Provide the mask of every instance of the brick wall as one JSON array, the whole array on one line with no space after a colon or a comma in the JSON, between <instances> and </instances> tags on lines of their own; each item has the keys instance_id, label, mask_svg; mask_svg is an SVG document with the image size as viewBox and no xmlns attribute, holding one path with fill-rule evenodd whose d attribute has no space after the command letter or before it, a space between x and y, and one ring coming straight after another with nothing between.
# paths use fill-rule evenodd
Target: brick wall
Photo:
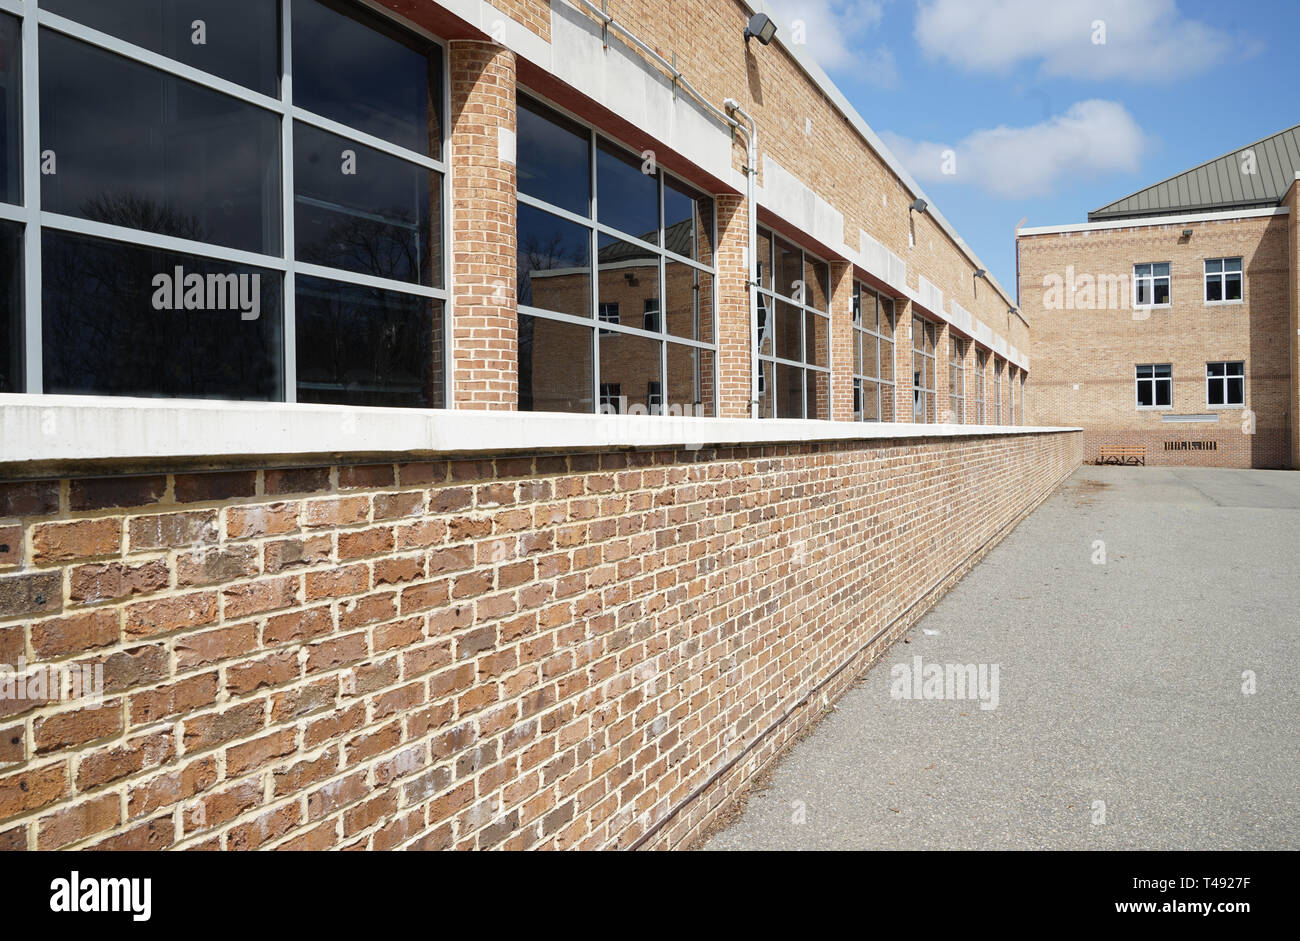
<instances>
[{"instance_id":1,"label":"brick wall","mask_svg":"<svg viewBox=\"0 0 1300 941\"><path fill-rule=\"evenodd\" d=\"M1087 459L1095 460L1101 444L1146 445L1148 463L1280 468L1289 464L1289 403L1293 366L1289 361L1288 218L1275 216L1181 225L1146 225L1072 233L1023 236L1019 239L1022 303L1034 328L1026 423L1083 426ZM1242 408L1209 408L1206 393L1206 362L1240 360L1246 364L1246 406L1255 416L1254 434L1244 433ZM1070 267L1075 272L1076 295L1087 303L1086 287L1079 287L1082 275L1117 277L1123 290L1113 303L1106 290L1094 292L1096 309L1051 309L1044 278L1065 278ZM1204 259L1242 256L1244 304L1208 306L1204 301ZM1171 263L1171 307L1134 312L1131 300L1133 265L1150 262ZM1173 375L1173 408L1164 411L1136 408L1135 365L1171 363ZM1218 422L1189 424L1161 422L1163 413L1218 414ZM1166 450L1165 442L1211 442L1214 450Z\"/></svg>"},{"instance_id":2,"label":"brick wall","mask_svg":"<svg viewBox=\"0 0 1300 941\"><path fill-rule=\"evenodd\" d=\"M104 701L0 698L0 848L443 848L680 846L690 841L765 763L985 549L1080 462L1078 434L1012 436L615 453L0 483L0 662L29 669L101 667Z\"/></svg>"}]
</instances>

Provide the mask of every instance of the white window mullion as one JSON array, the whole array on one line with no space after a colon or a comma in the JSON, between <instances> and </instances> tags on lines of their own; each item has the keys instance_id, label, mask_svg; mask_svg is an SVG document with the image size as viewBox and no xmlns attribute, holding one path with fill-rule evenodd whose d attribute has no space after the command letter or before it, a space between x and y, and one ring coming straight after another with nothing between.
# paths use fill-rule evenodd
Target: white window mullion
<instances>
[{"instance_id":1,"label":"white window mullion","mask_svg":"<svg viewBox=\"0 0 1300 941\"><path fill-rule=\"evenodd\" d=\"M24 255L24 378L26 392L33 394L44 393L41 317L42 287L41 202L39 98L39 27L35 0L25 0L21 32L22 62L23 196L26 209L26 224L23 241Z\"/></svg>"},{"instance_id":2,"label":"white window mullion","mask_svg":"<svg viewBox=\"0 0 1300 941\"><path fill-rule=\"evenodd\" d=\"M282 371L284 400L289 403L297 403L296 339L295 208L294 171L294 126L292 100L292 27L291 0L281 0L281 100L283 111L281 115L282 131L281 159L282 221L282 253L286 263L282 288Z\"/></svg>"}]
</instances>

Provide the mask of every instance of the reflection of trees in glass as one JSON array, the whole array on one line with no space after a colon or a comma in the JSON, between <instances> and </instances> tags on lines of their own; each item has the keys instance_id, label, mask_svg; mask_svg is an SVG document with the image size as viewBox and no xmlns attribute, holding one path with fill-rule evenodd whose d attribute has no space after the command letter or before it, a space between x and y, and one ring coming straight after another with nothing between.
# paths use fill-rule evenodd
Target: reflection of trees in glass
<instances>
[{"instance_id":1,"label":"reflection of trees in glass","mask_svg":"<svg viewBox=\"0 0 1300 941\"><path fill-rule=\"evenodd\" d=\"M376 215L358 213L298 196L299 206L315 212L315 218L321 225L309 225L311 229L325 229L319 237L299 239L297 251L299 260L399 281L429 284L429 239L421 237L423 223L408 210L395 207ZM300 229L299 236L308 234Z\"/></svg>"},{"instance_id":2,"label":"reflection of trees in glass","mask_svg":"<svg viewBox=\"0 0 1300 941\"><path fill-rule=\"evenodd\" d=\"M577 261L584 253L580 250L575 252L567 248L563 234L558 231L552 231L543 236L531 231L520 240L518 250L519 263L517 272L520 303L531 306L533 302L532 283L533 272L576 266Z\"/></svg>"},{"instance_id":3,"label":"reflection of trees in glass","mask_svg":"<svg viewBox=\"0 0 1300 941\"><path fill-rule=\"evenodd\" d=\"M147 197L129 192L92 197L83 203L80 213L84 218L102 223L143 230L158 234L197 241L208 241L203 225L197 216L184 214L171 207L162 205Z\"/></svg>"},{"instance_id":4,"label":"reflection of trees in glass","mask_svg":"<svg viewBox=\"0 0 1300 941\"><path fill-rule=\"evenodd\" d=\"M274 399L279 396L280 331L279 276L273 272L244 268L203 258L47 230L42 235L42 323L45 391L160 396ZM224 274L255 271L262 276L262 316L256 321L242 321L239 310L154 310L153 281L157 274L172 275L178 265L188 274ZM87 203L87 214L103 222L136 227L140 222L153 222L176 237L191 238L202 233L198 222L134 196L117 196Z\"/></svg>"}]
</instances>

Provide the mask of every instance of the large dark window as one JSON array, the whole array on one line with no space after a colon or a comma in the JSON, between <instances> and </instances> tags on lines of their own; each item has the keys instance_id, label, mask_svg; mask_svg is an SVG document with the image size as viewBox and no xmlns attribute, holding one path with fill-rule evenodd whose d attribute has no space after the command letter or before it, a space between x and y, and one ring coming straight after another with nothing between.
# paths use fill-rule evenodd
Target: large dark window
<instances>
[{"instance_id":1,"label":"large dark window","mask_svg":"<svg viewBox=\"0 0 1300 941\"><path fill-rule=\"evenodd\" d=\"M293 0L293 97L296 106L419 154L437 158L441 157L441 55L435 46L417 42L380 19L363 12L356 3L321 2L317 0Z\"/></svg>"},{"instance_id":2,"label":"large dark window","mask_svg":"<svg viewBox=\"0 0 1300 941\"><path fill-rule=\"evenodd\" d=\"M520 409L639 414L711 414L715 411L713 200L668 176L647 157L625 149L522 93L518 100L518 204L517 223L519 330L519 405Z\"/></svg>"},{"instance_id":3,"label":"large dark window","mask_svg":"<svg viewBox=\"0 0 1300 941\"><path fill-rule=\"evenodd\" d=\"M914 315L912 322L913 370L913 421L917 423L933 423L937 421L936 404L937 324Z\"/></svg>"},{"instance_id":4,"label":"large dark window","mask_svg":"<svg viewBox=\"0 0 1300 941\"><path fill-rule=\"evenodd\" d=\"M40 7L141 47L270 96L277 96L280 56L278 32L279 4L273 0L88 0L41 0Z\"/></svg>"},{"instance_id":5,"label":"large dark window","mask_svg":"<svg viewBox=\"0 0 1300 941\"><path fill-rule=\"evenodd\" d=\"M17 203L21 200L21 84L21 31L19 22L12 16L0 14L0 202Z\"/></svg>"},{"instance_id":6,"label":"large dark window","mask_svg":"<svg viewBox=\"0 0 1300 941\"><path fill-rule=\"evenodd\" d=\"M281 277L278 272L47 230L43 235L42 310L45 391L61 393L274 400L281 397Z\"/></svg>"},{"instance_id":7,"label":"large dark window","mask_svg":"<svg viewBox=\"0 0 1300 941\"><path fill-rule=\"evenodd\" d=\"M0 393L17 392L22 390L21 358L22 338L22 247L21 226L0 222Z\"/></svg>"},{"instance_id":8,"label":"large dark window","mask_svg":"<svg viewBox=\"0 0 1300 941\"><path fill-rule=\"evenodd\" d=\"M442 376L435 372L435 363L442 363L442 303L424 297L299 276L296 283L296 340L298 400L304 402L401 407L437 408L444 405Z\"/></svg>"},{"instance_id":9,"label":"large dark window","mask_svg":"<svg viewBox=\"0 0 1300 941\"><path fill-rule=\"evenodd\" d=\"M1229 361L1207 363L1207 404L1211 406L1245 406L1244 382L1244 361Z\"/></svg>"},{"instance_id":10,"label":"large dark window","mask_svg":"<svg viewBox=\"0 0 1300 941\"><path fill-rule=\"evenodd\" d=\"M22 18L0 13L0 205L0 266L0 389L91 394L281 400L398 407L441 407L445 401L445 270L442 51L354 0L41 0L42 19L36 49L39 88L21 88ZM22 187L21 165L40 174L39 205ZM41 303L28 305L22 286L40 278ZM23 117L39 119L39 140L22 139Z\"/></svg>"},{"instance_id":11,"label":"large dark window","mask_svg":"<svg viewBox=\"0 0 1300 941\"><path fill-rule=\"evenodd\" d=\"M280 119L273 113L60 34L43 31L40 47L42 210L85 219L275 256L281 251Z\"/></svg>"},{"instance_id":12,"label":"large dark window","mask_svg":"<svg viewBox=\"0 0 1300 941\"><path fill-rule=\"evenodd\" d=\"M436 175L415 164L299 122L294 127L296 256L298 260L373 276L431 286L441 286L441 264L434 265L430 250L441 224Z\"/></svg>"}]
</instances>

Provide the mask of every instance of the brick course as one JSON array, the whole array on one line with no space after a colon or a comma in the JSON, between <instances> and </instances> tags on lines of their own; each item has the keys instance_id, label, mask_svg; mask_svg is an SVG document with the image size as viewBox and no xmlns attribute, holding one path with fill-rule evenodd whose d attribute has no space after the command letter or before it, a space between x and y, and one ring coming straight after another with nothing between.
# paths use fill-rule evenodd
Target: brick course
<instances>
[{"instance_id":1,"label":"brick course","mask_svg":"<svg viewBox=\"0 0 1300 941\"><path fill-rule=\"evenodd\" d=\"M0 611L6 656L22 655L31 666L104 665L105 703L4 700L0 762L0 835L19 847L255 848L608 847L685 845L817 711L806 703L783 715L811 691L833 698L1005 529L1052 489L1081 459L1077 433L1031 435L444 461L329 470L325 488L286 494L283 471L256 471L253 495L191 507L162 502L90 516L62 501L7 520L30 549L43 534L95 523L150 537L96 543L106 569L164 573L131 583L133 592L83 598L72 590L80 558L28 553L25 568L0 575L0 598L29 599ZM268 570L283 541L309 533L324 545L287 575ZM214 581L203 589L184 584L197 550L240 561L204 569ZM207 547L161 545L155 534L190 532L198 521ZM954 501L982 508L975 518L949 512ZM31 601L33 579L49 594L41 606ZM356 540L375 550L349 556Z\"/></svg>"}]
</instances>

